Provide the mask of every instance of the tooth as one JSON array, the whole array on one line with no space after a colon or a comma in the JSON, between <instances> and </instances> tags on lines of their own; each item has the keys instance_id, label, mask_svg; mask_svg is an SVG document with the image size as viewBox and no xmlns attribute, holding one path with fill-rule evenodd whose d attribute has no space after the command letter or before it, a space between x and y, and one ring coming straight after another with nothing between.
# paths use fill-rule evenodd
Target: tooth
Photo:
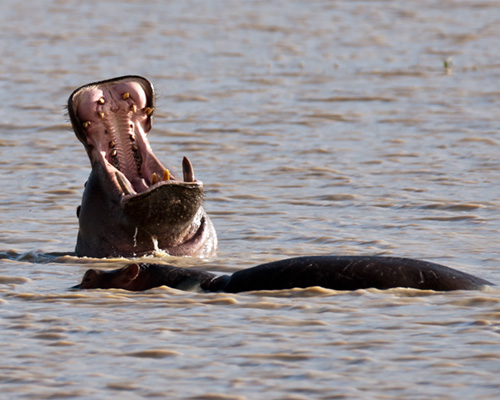
<instances>
[{"instance_id":1,"label":"tooth","mask_svg":"<svg viewBox=\"0 0 500 400\"><path fill-rule=\"evenodd\" d=\"M144 110L145 112L148 116L151 115L151 114L154 110L154 108L150 107L146 107Z\"/></svg>"},{"instance_id":2,"label":"tooth","mask_svg":"<svg viewBox=\"0 0 500 400\"><path fill-rule=\"evenodd\" d=\"M130 96L131 95L127 92L125 92L122 97L124 101L125 100L128 99Z\"/></svg>"},{"instance_id":3,"label":"tooth","mask_svg":"<svg viewBox=\"0 0 500 400\"><path fill-rule=\"evenodd\" d=\"M153 172L151 180L151 185L153 185L157 183L158 183L158 178L155 172L154 174Z\"/></svg>"},{"instance_id":4,"label":"tooth","mask_svg":"<svg viewBox=\"0 0 500 400\"><path fill-rule=\"evenodd\" d=\"M111 156L114 157L118 156L117 155L117 150L115 149L111 152Z\"/></svg>"},{"instance_id":5,"label":"tooth","mask_svg":"<svg viewBox=\"0 0 500 400\"><path fill-rule=\"evenodd\" d=\"M115 176L121 188L125 195L130 195L135 193L135 192L128 180L124 179L121 174L120 174L117 172L116 171Z\"/></svg>"},{"instance_id":6,"label":"tooth","mask_svg":"<svg viewBox=\"0 0 500 400\"><path fill-rule=\"evenodd\" d=\"M101 97L98 101L99 104L104 104L105 103L105 99Z\"/></svg>"},{"instance_id":7,"label":"tooth","mask_svg":"<svg viewBox=\"0 0 500 400\"><path fill-rule=\"evenodd\" d=\"M103 120L105 116L104 112L99 112L99 115Z\"/></svg>"},{"instance_id":8,"label":"tooth","mask_svg":"<svg viewBox=\"0 0 500 400\"><path fill-rule=\"evenodd\" d=\"M170 174L168 169L165 169L163 173L163 181L167 181L170 180Z\"/></svg>"},{"instance_id":9,"label":"tooth","mask_svg":"<svg viewBox=\"0 0 500 400\"><path fill-rule=\"evenodd\" d=\"M136 141L135 140L135 135L134 134L130 134L129 137L132 142Z\"/></svg>"},{"instance_id":10,"label":"tooth","mask_svg":"<svg viewBox=\"0 0 500 400\"><path fill-rule=\"evenodd\" d=\"M182 162L183 170L184 181L187 182L194 182L194 173L192 165L188 159L187 157L184 157Z\"/></svg>"},{"instance_id":11,"label":"tooth","mask_svg":"<svg viewBox=\"0 0 500 400\"><path fill-rule=\"evenodd\" d=\"M84 129L86 129L90 127L91 123L91 121L85 121L83 124Z\"/></svg>"},{"instance_id":12,"label":"tooth","mask_svg":"<svg viewBox=\"0 0 500 400\"><path fill-rule=\"evenodd\" d=\"M137 106L134 104L133 103L130 107L130 110L134 113L138 112L137 111Z\"/></svg>"},{"instance_id":13,"label":"tooth","mask_svg":"<svg viewBox=\"0 0 500 400\"><path fill-rule=\"evenodd\" d=\"M132 146L131 147L134 152L136 152L138 150L138 146L136 144L132 144Z\"/></svg>"},{"instance_id":14,"label":"tooth","mask_svg":"<svg viewBox=\"0 0 500 400\"><path fill-rule=\"evenodd\" d=\"M115 143L114 141L110 141L109 143L109 147L112 148L114 148L116 144Z\"/></svg>"}]
</instances>

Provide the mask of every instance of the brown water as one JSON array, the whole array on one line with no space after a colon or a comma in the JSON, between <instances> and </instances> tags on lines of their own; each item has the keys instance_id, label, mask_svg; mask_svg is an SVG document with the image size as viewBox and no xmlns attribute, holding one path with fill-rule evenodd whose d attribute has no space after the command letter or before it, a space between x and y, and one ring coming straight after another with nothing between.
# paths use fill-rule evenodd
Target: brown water
<instances>
[{"instance_id":1,"label":"brown water","mask_svg":"<svg viewBox=\"0 0 500 400\"><path fill-rule=\"evenodd\" d=\"M3 0L0 9L0 89L3 97L0 109L0 398L82 398L291 399L497 399L500 392L500 289L477 292L434 293L409 290L338 292L318 288L237 295L188 293L163 287L139 294L116 290L76 292L67 291L91 265L110 269L127 261L80 259L71 256L77 233L76 211L90 167L86 154L70 129L63 107L71 91L82 84L126 74L142 74L153 81L159 95L155 126L150 136L156 155L174 171L180 171L182 156L188 155L207 190L206 206L221 239L219 256L212 260L173 259L158 253L162 261L214 271L229 272L271 260L307 254L382 254L420 258L443 263L500 284L500 60L500 3L496 1L247 1L32 1Z\"/></svg>"}]
</instances>

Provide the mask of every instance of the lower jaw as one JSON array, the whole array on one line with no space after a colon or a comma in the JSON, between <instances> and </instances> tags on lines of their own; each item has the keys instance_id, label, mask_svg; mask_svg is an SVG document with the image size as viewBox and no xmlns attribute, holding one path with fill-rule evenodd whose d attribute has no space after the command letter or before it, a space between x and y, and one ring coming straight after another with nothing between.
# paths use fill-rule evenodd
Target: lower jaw
<instances>
[{"instance_id":1,"label":"lower jaw","mask_svg":"<svg viewBox=\"0 0 500 400\"><path fill-rule=\"evenodd\" d=\"M184 157L182 162L183 170L183 181L178 180L170 174L169 170L162 166L158 168L158 172L150 172L150 178L146 179L139 175L129 176L128 177L120 170L113 167L108 168L108 173L112 175L113 171L109 171L109 169L115 170L114 171L114 178L111 179L116 182L125 196L139 194L147 191L157 185L162 183L183 184L199 186L202 183L194 178L194 171L191 163L187 157Z\"/></svg>"}]
</instances>

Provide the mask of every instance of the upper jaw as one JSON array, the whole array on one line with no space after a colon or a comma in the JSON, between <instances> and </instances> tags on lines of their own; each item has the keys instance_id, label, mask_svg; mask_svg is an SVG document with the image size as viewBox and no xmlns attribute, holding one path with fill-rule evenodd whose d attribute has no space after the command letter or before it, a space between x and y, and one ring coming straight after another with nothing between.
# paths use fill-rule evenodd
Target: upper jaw
<instances>
[{"instance_id":1,"label":"upper jaw","mask_svg":"<svg viewBox=\"0 0 500 400\"><path fill-rule=\"evenodd\" d=\"M103 131L115 128L112 123L113 114L128 114L131 118L134 114L134 129L140 128L145 135L151 130L153 119L153 113L155 105L155 94L153 85L146 79L139 76L129 75L121 77L91 83L78 88L70 95L67 106L70 119L76 135L83 144L87 150L92 144L92 139L88 136L98 134L97 128ZM107 145L109 140L105 140Z\"/></svg>"},{"instance_id":2,"label":"upper jaw","mask_svg":"<svg viewBox=\"0 0 500 400\"><path fill-rule=\"evenodd\" d=\"M155 94L153 86L148 80L139 76L130 75L85 85L75 90L70 96L68 102L68 111L74 131L79 140L84 144L92 164L99 164L99 168L113 188L122 197L135 195L152 190L164 185L186 185L201 189L202 183L194 178L192 165L186 157L183 161L183 180L179 180L173 176L153 154L147 136L152 127L155 102Z\"/></svg>"}]
</instances>

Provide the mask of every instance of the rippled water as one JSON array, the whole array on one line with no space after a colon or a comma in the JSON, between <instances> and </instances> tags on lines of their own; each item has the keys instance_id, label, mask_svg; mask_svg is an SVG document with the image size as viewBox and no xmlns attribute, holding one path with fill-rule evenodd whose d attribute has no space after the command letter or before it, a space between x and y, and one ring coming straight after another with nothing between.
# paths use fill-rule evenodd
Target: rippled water
<instances>
[{"instance_id":1,"label":"rippled water","mask_svg":"<svg viewBox=\"0 0 500 400\"><path fill-rule=\"evenodd\" d=\"M164 262L226 272L285 257L310 254L385 254L432 260L500 283L500 132L499 2L493 1L224 1L5 1L0 5L0 90L3 95L0 110L0 342L0 398L100 398L281 399L386 398L497 399L500 387L500 291L437 293L408 290L337 292L317 288L236 295L187 293L163 287L139 294L116 290L75 292L65 290L78 282L88 266L113 268L127 261L80 259L72 256L77 232L76 212L89 171L88 157L70 129L63 106L73 89L90 81L137 73L152 80L159 95L155 126L149 138L157 156L174 171L180 171L182 156L188 155L207 190L206 207L219 233L219 256L211 260L175 259L159 255Z\"/></svg>"}]
</instances>

